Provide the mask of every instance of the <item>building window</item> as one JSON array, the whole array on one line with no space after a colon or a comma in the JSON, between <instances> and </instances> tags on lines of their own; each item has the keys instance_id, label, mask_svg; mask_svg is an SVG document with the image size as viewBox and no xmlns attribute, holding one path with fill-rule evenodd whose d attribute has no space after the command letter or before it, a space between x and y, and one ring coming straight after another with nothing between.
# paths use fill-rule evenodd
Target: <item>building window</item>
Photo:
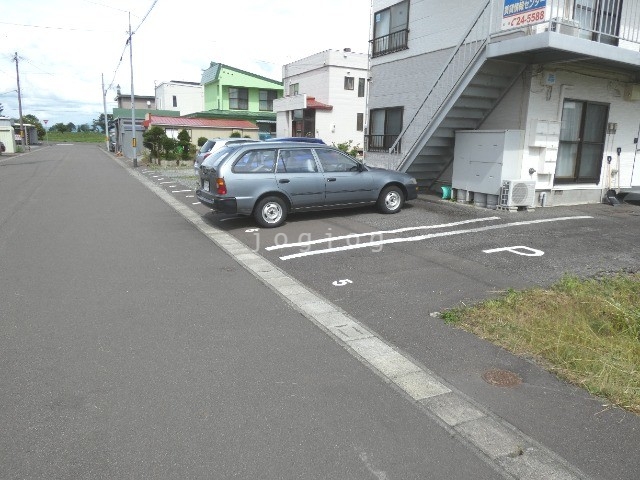
<instances>
[{"instance_id":1,"label":"building window","mask_svg":"<svg viewBox=\"0 0 640 480\"><path fill-rule=\"evenodd\" d=\"M372 56L375 57L406 49L408 48L408 35L409 1L405 0L383 10L379 11L374 14L374 37L372 41Z\"/></svg>"},{"instance_id":2,"label":"building window","mask_svg":"<svg viewBox=\"0 0 640 480\"><path fill-rule=\"evenodd\" d=\"M231 87L233 88L229 88L229 109L234 110L248 110L248 88L235 88Z\"/></svg>"},{"instance_id":3,"label":"building window","mask_svg":"<svg viewBox=\"0 0 640 480\"><path fill-rule=\"evenodd\" d=\"M359 78L358 87L358 97L364 97L365 95L365 79L363 78Z\"/></svg>"},{"instance_id":4,"label":"building window","mask_svg":"<svg viewBox=\"0 0 640 480\"><path fill-rule=\"evenodd\" d=\"M555 183L599 183L605 142L609 105L598 103L573 100L565 100L563 108L558 155L555 174Z\"/></svg>"},{"instance_id":5,"label":"building window","mask_svg":"<svg viewBox=\"0 0 640 480\"><path fill-rule=\"evenodd\" d=\"M292 96L298 95L299 91L299 83L293 83L295 84L291 84L289 88L289 94Z\"/></svg>"},{"instance_id":6,"label":"building window","mask_svg":"<svg viewBox=\"0 0 640 480\"><path fill-rule=\"evenodd\" d=\"M259 111L273 111L273 100L277 98L277 92L273 90L259 90Z\"/></svg>"},{"instance_id":7,"label":"building window","mask_svg":"<svg viewBox=\"0 0 640 480\"><path fill-rule=\"evenodd\" d=\"M344 89L347 90L354 90L354 77L345 76L344 79Z\"/></svg>"},{"instance_id":8,"label":"building window","mask_svg":"<svg viewBox=\"0 0 640 480\"><path fill-rule=\"evenodd\" d=\"M172 103L173 107L177 107L177 96L173 95L175 96L172 96Z\"/></svg>"},{"instance_id":9,"label":"building window","mask_svg":"<svg viewBox=\"0 0 640 480\"><path fill-rule=\"evenodd\" d=\"M392 107L394 108L376 109L370 111L370 123L369 134L367 137L367 151L388 151L395 142L402 130L403 107ZM400 143L398 143L395 150L398 154L400 151Z\"/></svg>"},{"instance_id":10,"label":"building window","mask_svg":"<svg viewBox=\"0 0 640 480\"><path fill-rule=\"evenodd\" d=\"M357 113L357 118L356 127L357 131L363 131L364 121L364 114L362 113Z\"/></svg>"}]
</instances>

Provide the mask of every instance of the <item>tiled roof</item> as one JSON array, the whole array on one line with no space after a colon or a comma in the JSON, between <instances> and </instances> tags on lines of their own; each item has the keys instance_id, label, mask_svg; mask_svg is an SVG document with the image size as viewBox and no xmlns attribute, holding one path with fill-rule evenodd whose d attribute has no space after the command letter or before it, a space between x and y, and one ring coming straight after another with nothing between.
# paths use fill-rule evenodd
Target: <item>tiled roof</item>
<instances>
[{"instance_id":1,"label":"tiled roof","mask_svg":"<svg viewBox=\"0 0 640 480\"><path fill-rule=\"evenodd\" d=\"M315 100L315 97L307 97L307 108L311 109L322 110L332 110L333 106L319 102Z\"/></svg>"},{"instance_id":2,"label":"tiled roof","mask_svg":"<svg viewBox=\"0 0 640 480\"><path fill-rule=\"evenodd\" d=\"M148 120L144 122L145 127L153 125L168 127L190 127L217 128L240 129L257 129L258 127L252 122L246 120L226 119L187 118L185 117L168 117L151 115Z\"/></svg>"}]
</instances>

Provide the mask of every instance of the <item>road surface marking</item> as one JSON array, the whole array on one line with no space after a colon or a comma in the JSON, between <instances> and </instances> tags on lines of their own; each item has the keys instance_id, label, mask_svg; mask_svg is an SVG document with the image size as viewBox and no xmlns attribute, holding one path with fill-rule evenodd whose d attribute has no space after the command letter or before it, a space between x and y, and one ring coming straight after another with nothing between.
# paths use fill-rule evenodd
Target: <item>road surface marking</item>
<instances>
[{"instance_id":1,"label":"road surface marking","mask_svg":"<svg viewBox=\"0 0 640 480\"><path fill-rule=\"evenodd\" d=\"M525 246L512 246L510 247L506 247L498 248L487 250L483 250L484 253L496 253L503 252L507 251L518 255L525 256L544 256L544 251L543 251Z\"/></svg>"},{"instance_id":2,"label":"road surface marking","mask_svg":"<svg viewBox=\"0 0 640 480\"><path fill-rule=\"evenodd\" d=\"M274 245L264 248L268 251L287 248L302 247L341 240L348 240L356 238L375 236L381 236L385 234L394 234L408 232L410 231L446 228L473 223L496 220L500 220L500 217L485 217L487 218L474 219L444 224L410 227L406 227L397 229L363 233L331 237L324 237L319 239L301 242Z\"/></svg>"},{"instance_id":3,"label":"road surface marking","mask_svg":"<svg viewBox=\"0 0 640 480\"><path fill-rule=\"evenodd\" d=\"M563 221L586 219L591 219L591 216L576 216L572 217L561 217L550 219L543 219L508 223L475 228L435 233L411 237L396 238L373 241L364 243L350 244L342 246L296 253L279 257L282 260L288 260L303 257L356 249L376 247L384 245L399 243L414 242L426 240L434 238L482 232L491 230L536 224Z\"/></svg>"}]
</instances>

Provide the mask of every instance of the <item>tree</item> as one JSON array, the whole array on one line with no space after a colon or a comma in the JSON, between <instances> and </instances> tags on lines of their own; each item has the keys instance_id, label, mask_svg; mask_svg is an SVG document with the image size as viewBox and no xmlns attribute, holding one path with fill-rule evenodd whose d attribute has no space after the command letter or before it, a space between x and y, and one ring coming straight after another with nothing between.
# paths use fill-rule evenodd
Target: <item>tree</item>
<instances>
[{"instance_id":1,"label":"tree","mask_svg":"<svg viewBox=\"0 0 640 480\"><path fill-rule=\"evenodd\" d=\"M178 134L177 138L178 142L178 146L181 147L181 157L184 161L189 157L190 153L191 138L186 129L182 129Z\"/></svg>"},{"instance_id":2,"label":"tree","mask_svg":"<svg viewBox=\"0 0 640 480\"><path fill-rule=\"evenodd\" d=\"M0 115L1 117L4 108L2 104L0 102Z\"/></svg>"},{"instance_id":3,"label":"tree","mask_svg":"<svg viewBox=\"0 0 640 480\"><path fill-rule=\"evenodd\" d=\"M40 122L38 118L31 114L27 114L22 116L23 123L34 125L36 127L38 140L41 140L46 136L46 131Z\"/></svg>"},{"instance_id":4,"label":"tree","mask_svg":"<svg viewBox=\"0 0 640 480\"><path fill-rule=\"evenodd\" d=\"M61 123L57 123L53 125L52 125L49 130L50 132L54 132L65 133L69 131L66 124Z\"/></svg>"},{"instance_id":5,"label":"tree","mask_svg":"<svg viewBox=\"0 0 640 480\"><path fill-rule=\"evenodd\" d=\"M166 139L168 138L164 129L158 126L153 126L143 133L143 143L144 147L150 150L151 158L159 159Z\"/></svg>"},{"instance_id":6,"label":"tree","mask_svg":"<svg viewBox=\"0 0 640 480\"><path fill-rule=\"evenodd\" d=\"M92 131L92 127L88 124L83 124L79 126L78 126L76 130L78 132L90 132Z\"/></svg>"},{"instance_id":7,"label":"tree","mask_svg":"<svg viewBox=\"0 0 640 480\"><path fill-rule=\"evenodd\" d=\"M102 112L98 118L93 120L92 125L92 130L96 132L107 133L103 130L105 129L104 114ZM111 114L107 114L107 122L110 123L113 121L113 115Z\"/></svg>"},{"instance_id":8,"label":"tree","mask_svg":"<svg viewBox=\"0 0 640 480\"><path fill-rule=\"evenodd\" d=\"M76 129L76 125L71 122L70 122L66 124L67 131L70 132L74 132Z\"/></svg>"}]
</instances>

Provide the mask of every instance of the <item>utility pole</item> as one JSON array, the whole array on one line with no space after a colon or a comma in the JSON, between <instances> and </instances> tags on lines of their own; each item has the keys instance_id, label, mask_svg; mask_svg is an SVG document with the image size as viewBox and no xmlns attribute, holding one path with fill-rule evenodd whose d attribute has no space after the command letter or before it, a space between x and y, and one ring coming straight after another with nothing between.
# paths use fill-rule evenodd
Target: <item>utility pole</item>
<instances>
[{"instance_id":1,"label":"utility pole","mask_svg":"<svg viewBox=\"0 0 640 480\"><path fill-rule=\"evenodd\" d=\"M23 118L22 111L21 97L20 82L18 62L18 55L16 51L15 53L14 60L16 64L17 87L18 99L19 114L20 130L20 135L23 149L28 142L25 141L26 136L24 130Z\"/></svg>"},{"instance_id":2,"label":"utility pole","mask_svg":"<svg viewBox=\"0 0 640 480\"><path fill-rule=\"evenodd\" d=\"M132 130L132 139L133 161L133 167L137 169L137 142L136 133L135 110L134 83L133 66L132 39L132 33L130 17L131 15L129 11L129 41L130 59L131 81L131 108Z\"/></svg>"},{"instance_id":3,"label":"utility pole","mask_svg":"<svg viewBox=\"0 0 640 480\"><path fill-rule=\"evenodd\" d=\"M106 103L106 95L107 93L104 86L104 74L102 74L102 87L103 99L104 121L105 135L106 147L106 151L108 152L110 151L109 146L109 136L107 116Z\"/></svg>"}]
</instances>

